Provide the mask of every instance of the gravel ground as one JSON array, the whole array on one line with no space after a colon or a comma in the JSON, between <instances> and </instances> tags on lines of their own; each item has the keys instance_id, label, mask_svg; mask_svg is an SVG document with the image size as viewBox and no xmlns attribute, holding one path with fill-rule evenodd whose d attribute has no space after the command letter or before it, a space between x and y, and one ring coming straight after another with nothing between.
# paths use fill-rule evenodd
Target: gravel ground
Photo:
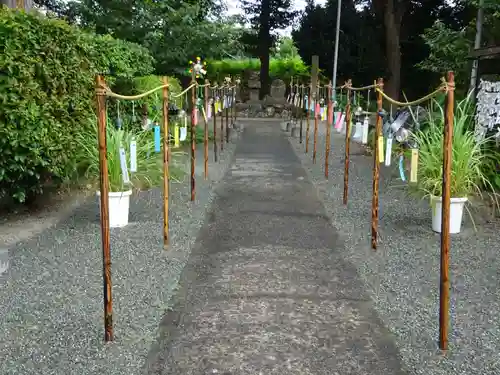
<instances>
[{"instance_id":1,"label":"gravel ground","mask_svg":"<svg viewBox=\"0 0 500 375\"><path fill-rule=\"evenodd\" d=\"M170 249L164 252L162 241L162 193L156 190L134 194L131 200L130 224L122 229L111 229L111 240L115 341L107 346L103 344L102 267L102 255L98 208L95 198L88 201L55 226L26 241L21 241L8 250L10 267L0 278L0 375L51 374L141 374L150 346L155 341L159 323L166 310L200 228L205 219L205 213L213 198L213 187L222 178L232 161L236 140L240 136L235 133L231 143L226 144L219 163L214 163L212 152L210 158L209 181L203 179L203 147L198 145L197 170L197 201L189 202L190 192L188 177L183 183L172 183L170 202Z\"/></svg>"},{"instance_id":2,"label":"gravel ground","mask_svg":"<svg viewBox=\"0 0 500 375\"><path fill-rule=\"evenodd\" d=\"M397 166L387 167L382 166L379 231L381 238L378 251L374 253L370 247L370 231L373 158L363 155L361 147L353 143L350 161L349 202L347 208L342 205L344 137L333 131L328 182L324 176L325 125L321 124L318 139L318 152L316 165L312 163L312 134L309 154L305 154L305 136L302 146L297 138L289 139L316 186L334 226L341 234L346 244L346 257L354 263L372 295L376 308L387 326L396 337L399 350L410 374L443 375L500 374L500 346L499 289L498 272L500 265L498 254L500 235L497 223L481 223L475 233L470 220L465 220L462 234L452 235L450 267L451 287L451 323L448 353L444 355L438 350L439 268L440 236L431 231L431 214L429 204L408 195L396 170Z\"/></svg>"}]
</instances>

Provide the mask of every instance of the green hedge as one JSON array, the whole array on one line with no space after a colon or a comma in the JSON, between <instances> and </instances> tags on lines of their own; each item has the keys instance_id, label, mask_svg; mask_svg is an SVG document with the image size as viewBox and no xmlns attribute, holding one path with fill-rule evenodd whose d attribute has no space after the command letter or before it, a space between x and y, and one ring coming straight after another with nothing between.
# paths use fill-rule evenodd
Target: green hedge
<instances>
[{"instance_id":1,"label":"green hedge","mask_svg":"<svg viewBox=\"0 0 500 375\"><path fill-rule=\"evenodd\" d=\"M237 76L242 76L245 70L249 70L258 71L260 68L260 59L250 59L240 60L226 59L222 60L208 62L208 76L211 81L222 81L226 75ZM281 59L270 59L270 77L273 79L280 79L287 81L292 77L300 77L307 78L310 74L309 69L300 58Z\"/></svg>"},{"instance_id":2,"label":"green hedge","mask_svg":"<svg viewBox=\"0 0 500 375\"><path fill-rule=\"evenodd\" d=\"M153 59L143 47L106 36L97 36L83 31L60 20L51 19L36 13L27 13L1 8L0 13L0 38L5 45L0 57L0 148L0 197L9 196L20 202L36 195L50 182L58 183L73 177L75 173L75 135L91 124L95 101L93 89L96 72L111 73L116 76L128 77L150 74L153 69ZM110 85L114 79L108 79Z\"/></svg>"}]
</instances>

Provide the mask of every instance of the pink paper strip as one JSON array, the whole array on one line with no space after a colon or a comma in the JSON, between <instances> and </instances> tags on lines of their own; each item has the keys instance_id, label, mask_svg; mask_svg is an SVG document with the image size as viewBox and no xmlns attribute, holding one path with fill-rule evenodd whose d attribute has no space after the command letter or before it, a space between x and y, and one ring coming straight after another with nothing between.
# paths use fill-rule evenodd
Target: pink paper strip
<instances>
[{"instance_id":1,"label":"pink paper strip","mask_svg":"<svg viewBox=\"0 0 500 375\"><path fill-rule=\"evenodd\" d=\"M335 129L338 130L340 129L342 125L342 120L341 122L343 115L342 117L342 112L336 112L335 114L336 118Z\"/></svg>"}]
</instances>

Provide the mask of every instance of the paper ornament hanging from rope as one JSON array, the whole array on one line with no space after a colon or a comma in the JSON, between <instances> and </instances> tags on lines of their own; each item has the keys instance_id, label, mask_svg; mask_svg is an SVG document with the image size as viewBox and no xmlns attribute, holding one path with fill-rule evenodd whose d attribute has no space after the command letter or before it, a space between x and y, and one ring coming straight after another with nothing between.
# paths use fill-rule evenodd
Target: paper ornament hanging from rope
<instances>
[{"instance_id":1,"label":"paper ornament hanging from rope","mask_svg":"<svg viewBox=\"0 0 500 375\"><path fill-rule=\"evenodd\" d=\"M188 71L191 75L194 72L197 79L201 77L206 75L207 72L205 68L206 68L206 62L202 61L200 57L196 57L196 59L194 62L190 59L189 63L191 67Z\"/></svg>"}]
</instances>

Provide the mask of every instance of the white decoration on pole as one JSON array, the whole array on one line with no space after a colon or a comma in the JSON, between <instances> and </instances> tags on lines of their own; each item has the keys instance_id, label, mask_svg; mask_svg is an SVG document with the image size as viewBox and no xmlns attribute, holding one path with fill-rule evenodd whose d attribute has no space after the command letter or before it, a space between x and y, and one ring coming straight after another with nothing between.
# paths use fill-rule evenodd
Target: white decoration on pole
<instances>
[{"instance_id":1,"label":"white decoration on pole","mask_svg":"<svg viewBox=\"0 0 500 375\"><path fill-rule=\"evenodd\" d=\"M133 138L130 143L130 172L135 173L133 172L137 172L137 144L135 138Z\"/></svg>"},{"instance_id":2,"label":"white decoration on pole","mask_svg":"<svg viewBox=\"0 0 500 375\"><path fill-rule=\"evenodd\" d=\"M120 147L119 152L120 158L120 162L122 175L123 183L126 184L130 183L129 175L128 170L126 159L126 155L125 150L123 147Z\"/></svg>"},{"instance_id":3,"label":"white decoration on pole","mask_svg":"<svg viewBox=\"0 0 500 375\"><path fill-rule=\"evenodd\" d=\"M363 128L362 130L362 124L360 121L356 121L355 126L355 132L353 136L352 137L354 141L359 141L362 137Z\"/></svg>"},{"instance_id":4,"label":"white decoration on pole","mask_svg":"<svg viewBox=\"0 0 500 375\"><path fill-rule=\"evenodd\" d=\"M363 123L362 138L362 144L366 144L368 143L369 127L369 119L367 115L364 119Z\"/></svg>"},{"instance_id":5,"label":"white decoration on pole","mask_svg":"<svg viewBox=\"0 0 500 375\"><path fill-rule=\"evenodd\" d=\"M385 165L385 166L389 166L391 165L392 149L392 144L393 140L391 135L387 139L386 146Z\"/></svg>"}]
</instances>

